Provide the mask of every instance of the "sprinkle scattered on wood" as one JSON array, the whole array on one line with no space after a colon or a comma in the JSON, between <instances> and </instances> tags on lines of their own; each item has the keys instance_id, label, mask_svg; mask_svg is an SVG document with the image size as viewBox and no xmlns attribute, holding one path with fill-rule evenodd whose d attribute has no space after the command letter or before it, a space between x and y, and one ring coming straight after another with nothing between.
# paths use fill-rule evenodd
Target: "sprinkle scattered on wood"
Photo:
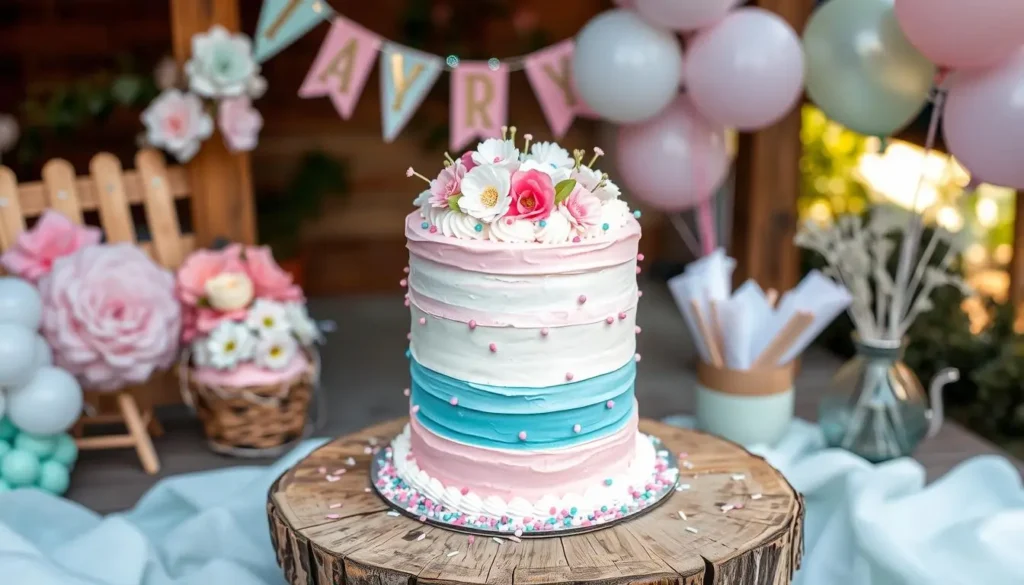
<instances>
[{"instance_id":1,"label":"sprinkle scattered on wood","mask_svg":"<svg viewBox=\"0 0 1024 585\"><path fill-rule=\"evenodd\" d=\"M696 534L699 532L698 529L695 528L691 526L688 526L684 529L687 531Z\"/></svg>"},{"instance_id":2,"label":"sprinkle scattered on wood","mask_svg":"<svg viewBox=\"0 0 1024 585\"><path fill-rule=\"evenodd\" d=\"M751 499L754 500L758 500L762 498L763 497L761 493L756 493L752 495L751 494Z\"/></svg>"},{"instance_id":3,"label":"sprinkle scattered on wood","mask_svg":"<svg viewBox=\"0 0 1024 585\"><path fill-rule=\"evenodd\" d=\"M447 554L448 555L446 556L450 558L460 554L460 551L452 551Z\"/></svg>"},{"instance_id":4,"label":"sprinkle scattered on wood","mask_svg":"<svg viewBox=\"0 0 1024 585\"><path fill-rule=\"evenodd\" d=\"M681 510L680 509L677 513L680 518L685 521L688 521L688 518L686 514Z\"/></svg>"},{"instance_id":5,"label":"sprinkle scattered on wood","mask_svg":"<svg viewBox=\"0 0 1024 585\"><path fill-rule=\"evenodd\" d=\"M388 516L397 517L401 515L401 514L393 510L388 512L387 513Z\"/></svg>"}]
</instances>

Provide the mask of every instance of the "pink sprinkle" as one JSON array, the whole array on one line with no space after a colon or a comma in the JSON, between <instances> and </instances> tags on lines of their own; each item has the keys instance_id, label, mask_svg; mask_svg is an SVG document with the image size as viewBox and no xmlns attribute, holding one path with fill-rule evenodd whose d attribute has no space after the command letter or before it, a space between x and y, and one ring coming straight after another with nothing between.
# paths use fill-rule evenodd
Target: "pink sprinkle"
<instances>
[{"instance_id":1,"label":"pink sprinkle","mask_svg":"<svg viewBox=\"0 0 1024 585\"><path fill-rule=\"evenodd\" d=\"M547 336L549 333L549 329L545 327L540 330L540 334L543 336Z\"/></svg>"},{"instance_id":2,"label":"pink sprinkle","mask_svg":"<svg viewBox=\"0 0 1024 585\"><path fill-rule=\"evenodd\" d=\"M643 261L645 257L644 258L644 254L641 253L637 255L637 260L639 261Z\"/></svg>"},{"instance_id":3,"label":"pink sprinkle","mask_svg":"<svg viewBox=\"0 0 1024 585\"><path fill-rule=\"evenodd\" d=\"M495 343L490 343L489 346L490 351L493 352L497 352L497 347Z\"/></svg>"},{"instance_id":4,"label":"pink sprinkle","mask_svg":"<svg viewBox=\"0 0 1024 585\"><path fill-rule=\"evenodd\" d=\"M418 321L420 325L426 325L426 321L425 317L421 317Z\"/></svg>"},{"instance_id":5,"label":"pink sprinkle","mask_svg":"<svg viewBox=\"0 0 1024 585\"><path fill-rule=\"evenodd\" d=\"M570 514L568 510L567 509L563 509L561 512L561 516L566 517L568 517Z\"/></svg>"},{"instance_id":6,"label":"pink sprinkle","mask_svg":"<svg viewBox=\"0 0 1024 585\"><path fill-rule=\"evenodd\" d=\"M636 272L636 274L641 274L642 270L640 266L637 266L635 270ZM433 231L436 229L433 227L430 229Z\"/></svg>"},{"instance_id":7,"label":"pink sprinkle","mask_svg":"<svg viewBox=\"0 0 1024 585\"><path fill-rule=\"evenodd\" d=\"M587 300L587 299L586 295L580 295L578 298L578 303L580 304L584 304Z\"/></svg>"},{"instance_id":8,"label":"pink sprinkle","mask_svg":"<svg viewBox=\"0 0 1024 585\"><path fill-rule=\"evenodd\" d=\"M414 414L418 413L420 409L419 405L413 405L411 409L411 412Z\"/></svg>"},{"instance_id":9,"label":"pink sprinkle","mask_svg":"<svg viewBox=\"0 0 1024 585\"><path fill-rule=\"evenodd\" d=\"M614 317L610 316L605 319L607 324L611 324L614 323Z\"/></svg>"},{"instance_id":10,"label":"pink sprinkle","mask_svg":"<svg viewBox=\"0 0 1024 585\"><path fill-rule=\"evenodd\" d=\"M513 225L513 219L507 219L506 221L506 225Z\"/></svg>"},{"instance_id":11,"label":"pink sprinkle","mask_svg":"<svg viewBox=\"0 0 1024 585\"><path fill-rule=\"evenodd\" d=\"M477 326L477 324L475 320L470 320L468 323L468 325L471 330L474 330Z\"/></svg>"},{"instance_id":12,"label":"pink sprinkle","mask_svg":"<svg viewBox=\"0 0 1024 585\"><path fill-rule=\"evenodd\" d=\"M403 268L403 271L405 274L409 274L410 270L411 269L407 266Z\"/></svg>"},{"instance_id":13,"label":"pink sprinkle","mask_svg":"<svg viewBox=\"0 0 1024 585\"><path fill-rule=\"evenodd\" d=\"M467 487L463 487L460 491L460 493L464 496L468 494L469 492L469 488Z\"/></svg>"},{"instance_id":14,"label":"pink sprinkle","mask_svg":"<svg viewBox=\"0 0 1024 585\"><path fill-rule=\"evenodd\" d=\"M521 537L523 533L523 530L521 529L517 529L514 531L514 535L517 537Z\"/></svg>"},{"instance_id":15,"label":"pink sprinkle","mask_svg":"<svg viewBox=\"0 0 1024 585\"><path fill-rule=\"evenodd\" d=\"M449 402L452 406L457 406L458 404L458 398L456 397L452 397Z\"/></svg>"},{"instance_id":16,"label":"pink sprinkle","mask_svg":"<svg viewBox=\"0 0 1024 585\"><path fill-rule=\"evenodd\" d=\"M639 334L643 331L642 330L640 326L636 326L635 329L635 334Z\"/></svg>"},{"instance_id":17,"label":"pink sprinkle","mask_svg":"<svg viewBox=\"0 0 1024 585\"><path fill-rule=\"evenodd\" d=\"M468 543L471 544L475 541L475 537L473 535L469 535L468 538Z\"/></svg>"},{"instance_id":18,"label":"pink sprinkle","mask_svg":"<svg viewBox=\"0 0 1024 585\"><path fill-rule=\"evenodd\" d=\"M678 459L683 460L681 459L685 459L688 457L688 453L686 452L680 452L678 455Z\"/></svg>"},{"instance_id":19,"label":"pink sprinkle","mask_svg":"<svg viewBox=\"0 0 1024 585\"><path fill-rule=\"evenodd\" d=\"M637 297L638 295L638 299L639 298L643 296L643 292L642 290L638 290Z\"/></svg>"},{"instance_id":20,"label":"pink sprinkle","mask_svg":"<svg viewBox=\"0 0 1024 585\"><path fill-rule=\"evenodd\" d=\"M422 515L418 518L420 522L425 522L426 520L426 516L424 515Z\"/></svg>"},{"instance_id":21,"label":"pink sprinkle","mask_svg":"<svg viewBox=\"0 0 1024 585\"><path fill-rule=\"evenodd\" d=\"M411 340L412 336L411 332L407 333L407 340ZM407 307L408 305L408 300L405 301L406 305Z\"/></svg>"},{"instance_id":22,"label":"pink sprinkle","mask_svg":"<svg viewBox=\"0 0 1024 585\"><path fill-rule=\"evenodd\" d=\"M403 302L403 303L405 307L409 307L410 305L410 301L407 297Z\"/></svg>"},{"instance_id":23,"label":"pink sprinkle","mask_svg":"<svg viewBox=\"0 0 1024 585\"><path fill-rule=\"evenodd\" d=\"M410 397L410 388L405 388L403 391L404 396L408 397L409 395Z\"/></svg>"},{"instance_id":24,"label":"pink sprinkle","mask_svg":"<svg viewBox=\"0 0 1024 585\"><path fill-rule=\"evenodd\" d=\"M403 287L407 287L408 283L408 280L406 279L401 279L400 282L400 286Z\"/></svg>"},{"instance_id":25,"label":"pink sprinkle","mask_svg":"<svg viewBox=\"0 0 1024 585\"><path fill-rule=\"evenodd\" d=\"M573 427L574 434L575 433L580 433L582 429L581 425L579 424L575 424Z\"/></svg>"},{"instance_id":26,"label":"pink sprinkle","mask_svg":"<svg viewBox=\"0 0 1024 585\"><path fill-rule=\"evenodd\" d=\"M553 516L557 514L557 508L553 507L551 507L549 511L549 514Z\"/></svg>"},{"instance_id":27,"label":"pink sprinkle","mask_svg":"<svg viewBox=\"0 0 1024 585\"><path fill-rule=\"evenodd\" d=\"M565 376L566 378L566 380L571 381L573 380L574 376L571 372L567 372Z\"/></svg>"},{"instance_id":28,"label":"pink sprinkle","mask_svg":"<svg viewBox=\"0 0 1024 585\"><path fill-rule=\"evenodd\" d=\"M519 432L518 437L521 441L525 441L527 438L527 434L525 430Z\"/></svg>"},{"instance_id":29,"label":"pink sprinkle","mask_svg":"<svg viewBox=\"0 0 1024 585\"><path fill-rule=\"evenodd\" d=\"M575 236L572 240L573 243L579 243L581 240L582 239L578 236Z\"/></svg>"},{"instance_id":30,"label":"pink sprinkle","mask_svg":"<svg viewBox=\"0 0 1024 585\"><path fill-rule=\"evenodd\" d=\"M525 525L531 524L534 520L534 518L530 516L525 516L523 519L524 526Z\"/></svg>"},{"instance_id":31,"label":"pink sprinkle","mask_svg":"<svg viewBox=\"0 0 1024 585\"><path fill-rule=\"evenodd\" d=\"M430 234L431 233L435 233L438 231L436 226L432 225L431 225L429 229Z\"/></svg>"},{"instance_id":32,"label":"pink sprinkle","mask_svg":"<svg viewBox=\"0 0 1024 585\"><path fill-rule=\"evenodd\" d=\"M625 312L621 312L618 314L618 318L621 320L625 320L627 317L627 313Z\"/></svg>"},{"instance_id":33,"label":"pink sprinkle","mask_svg":"<svg viewBox=\"0 0 1024 585\"><path fill-rule=\"evenodd\" d=\"M322 475L326 473L327 470L326 467L319 467L317 470L318 473Z\"/></svg>"},{"instance_id":34,"label":"pink sprinkle","mask_svg":"<svg viewBox=\"0 0 1024 585\"><path fill-rule=\"evenodd\" d=\"M584 520L581 524L582 526L587 527L591 526L592 524L590 520Z\"/></svg>"},{"instance_id":35,"label":"pink sprinkle","mask_svg":"<svg viewBox=\"0 0 1024 585\"><path fill-rule=\"evenodd\" d=\"M641 360L641 356L638 352L634 357L635 362L640 362Z\"/></svg>"},{"instance_id":36,"label":"pink sprinkle","mask_svg":"<svg viewBox=\"0 0 1024 585\"><path fill-rule=\"evenodd\" d=\"M611 409L615 406L615 402L612 400L610 400L606 402L606 407L607 409Z\"/></svg>"},{"instance_id":37,"label":"pink sprinkle","mask_svg":"<svg viewBox=\"0 0 1024 585\"><path fill-rule=\"evenodd\" d=\"M325 517L326 519L335 520L340 518L340 514L327 514Z\"/></svg>"}]
</instances>

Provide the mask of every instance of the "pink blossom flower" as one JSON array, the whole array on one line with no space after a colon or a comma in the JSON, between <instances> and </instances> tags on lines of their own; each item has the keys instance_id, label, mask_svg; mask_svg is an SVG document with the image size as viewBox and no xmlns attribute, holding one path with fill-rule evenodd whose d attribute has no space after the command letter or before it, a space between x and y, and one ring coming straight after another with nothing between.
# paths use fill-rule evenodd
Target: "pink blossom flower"
<instances>
[{"instance_id":1,"label":"pink blossom flower","mask_svg":"<svg viewBox=\"0 0 1024 585\"><path fill-rule=\"evenodd\" d=\"M31 282L35 283L49 272L57 259L71 254L84 247L96 245L100 242L101 232L98 228L77 225L60 213L52 210L46 210L32 229L21 233L13 246L0 257L0 263L8 272Z\"/></svg>"},{"instance_id":2,"label":"pink blossom flower","mask_svg":"<svg viewBox=\"0 0 1024 585\"><path fill-rule=\"evenodd\" d=\"M293 276L282 269L274 259L270 247L247 247L244 254L245 271L254 284L255 297L282 302L300 302L304 300L304 296L300 287L293 283Z\"/></svg>"},{"instance_id":3,"label":"pink blossom flower","mask_svg":"<svg viewBox=\"0 0 1024 585\"><path fill-rule=\"evenodd\" d=\"M474 151L467 151L461 156L459 160L463 165L467 172L477 166L475 162L472 157Z\"/></svg>"},{"instance_id":4,"label":"pink blossom flower","mask_svg":"<svg viewBox=\"0 0 1024 585\"><path fill-rule=\"evenodd\" d=\"M572 221L577 227L586 228L596 226L600 221L602 209L600 199L590 191L578 184L577 185L563 204L565 209L568 213Z\"/></svg>"},{"instance_id":5,"label":"pink blossom flower","mask_svg":"<svg viewBox=\"0 0 1024 585\"><path fill-rule=\"evenodd\" d=\"M511 190L512 204L507 215L525 220L535 221L547 218L554 207L555 192L551 177L547 174L537 170L516 171L511 178Z\"/></svg>"},{"instance_id":6,"label":"pink blossom flower","mask_svg":"<svg viewBox=\"0 0 1024 585\"><path fill-rule=\"evenodd\" d=\"M257 146L259 133L263 125L263 119L260 113L252 107L250 98L246 96L222 99L219 104L217 120L219 128L229 149L234 152L251 151Z\"/></svg>"},{"instance_id":7,"label":"pink blossom flower","mask_svg":"<svg viewBox=\"0 0 1024 585\"><path fill-rule=\"evenodd\" d=\"M242 258L243 247L234 243L220 250L199 250L192 253L178 269L176 277L176 288L179 299L186 305L195 306L202 302L206 293L205 289L207 281L223 273L246 273Z\"/></svg>"},{"instance_id":8,"label":"pink blossom flower","mask_svg":"<svg viewBox=\"0 0 1024 585\"><path fill-rule=\"evenodd\" d=\"M198 96L171 88L164 91L144 111L141 118L147 130L147 141L153 146L165 149L172 154L181 162L186 162L192 158L199 149L200 142L212 135L213 125L209 115L204 111L202 103Z\"/></svg>"},{"instance_id":9,"label":"pink blossom flower","mask_svg":"<svg viewBox=\"0 0 1024 585\"><path fill-rule=\"evenodd\" d=\"M181 307L174 295L174 275L154 264L136 245L126 243L85 247L54 262L52 271L40 281L39 286L44 308L41 331L53 351L55 364L76 376L85 388L105 391L116 390L148 380L154 371L169 367L177 355L179 330L181 326Z\"/></svg>"},{"instance_id":10,"label":"pink blossom flower","mask_svg":"<svg viewBox=\"0 0 1024 585\"><path fill-rule=\"evenodd\" d=\"M430 187L431 195L430 202L433 207L438 208L448 208L448 198L461 192L461 180L466 175L467 170L461 161L457 160L454 164L443 169L435 180L430 182Z\"/></svg>"}]
</instances>

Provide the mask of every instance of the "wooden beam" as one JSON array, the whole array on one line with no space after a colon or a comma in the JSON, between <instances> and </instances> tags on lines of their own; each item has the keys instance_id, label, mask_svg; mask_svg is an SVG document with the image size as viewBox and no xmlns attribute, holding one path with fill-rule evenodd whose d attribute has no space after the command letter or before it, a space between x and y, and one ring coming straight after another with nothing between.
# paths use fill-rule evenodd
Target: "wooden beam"
<instances>
[{"instance_id":1,"label":"wooden beam","mask_svg":"<svg viewBox=\"0 0 1024 585\"><path fill-rule=\"evenodd\" d=\"M1009 269L1010 283L1010 288L1008 297L1013 304L1016 312L1018 323L1024 318L1024 195L1024 191L1017 191L1015 197L1014 239L1013 244L1013 252Z\"/></svg>"},{"instance_id":2,"label":"wooden beam","mask_svg":"<svg viewBox=\"0 0 1024 585\"><path fill-rule=\"evenodd\" d=\"M800 139L801 115L799 107L774 126L753 134L742 134L736 164L736 183L731 234L731 255L737 259L736 283L753 278L764 288L788 289L795 285L799 277L799 253L793 242L797 218L796 202L800 186L800 161L802 146ZM758 0L752 4L779 14L799 33L814 8L814 0Z\"/></svg>"},{"instance_id":3,"label":"wooden beam","mask_svg":"<svg viewBox=\"0 0 1024 585\"><path fill-rule=\"evenodd\" d=\"M248 153L234 154L228 151L219 132L215 132L187 165L192 187L192 218L198 246L208 246L219 238L246 243L255 243L256 235L250 163ZM191 55L191 39L194 34L206 31L216 23L232 31L240 30L239 0L170 0L170 9L174 54L179 63L184 63Z\"/></svg>"}]
</instances>

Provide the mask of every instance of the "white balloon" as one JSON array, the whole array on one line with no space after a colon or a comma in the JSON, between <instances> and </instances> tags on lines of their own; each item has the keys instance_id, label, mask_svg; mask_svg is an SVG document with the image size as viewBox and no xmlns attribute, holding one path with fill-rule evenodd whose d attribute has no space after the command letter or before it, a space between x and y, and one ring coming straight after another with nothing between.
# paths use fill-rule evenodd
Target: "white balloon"
<instances>
[{"instance_id":1,"label":"white balloon","mask_svg":"<svg viewBox=\"0 0 1024 585\"><path fill-rule=\"evenodd\" d=\"M75 378L62 369L50 366L45 366L39 370L29 383L23 386L9 390L7 402L7 416L15 426L28 433L40 435L50 435L62 433L69 429L79 418L83 405L83 396L81 388Z\"/></svg>"},{"instance_id":2,"label":"white balloon","mask_svg":"<svg viewBox=\"0 0 1024 585\"><path fill-rule=\"evenodd\" d=\"M36 348L35 333L21 325L13 323L0 323L0 387L11 387L24 385L31 379L36 369Z\"/></svg>"},{"instance_id":3,"label":"white balloon","mask_svg":"<svg viewBox=\"0 0 1024 585\"><path fill-rule=\"evenodd\" d=\"M35 363L37 368L48 366L53 364L53 355L52 350L48 342L42 336L37 334L35 340L35 347L34 351L35 357Z\"/></svg>"},{"instance_id":4,"label":"white balloon","mask_svg":"<svg viewBox=\"0 0 1024 585\"><path fill-rule=\"evenodd\" d=\"M671 32L654 28L632 11L617 9L601 13L587 23L577 36L573 60L573 77L579 95L590 108L603 117L616 123L637 123L655 116L678 96L683 68L683 58L681 46L676 36Z\"/></svg>"},{"instance_id":5,"label":"white balloon","mask_svg":"<svg viewBox=\"0 0 1024 585\"><path fill-rule=\"evenodd\" d=\"M39 294L35 287L26 281L15 277L0 277L0 323L16 323L34 332L39 330L42 314L42 302Z\"/></svg>"}]
</instances>

